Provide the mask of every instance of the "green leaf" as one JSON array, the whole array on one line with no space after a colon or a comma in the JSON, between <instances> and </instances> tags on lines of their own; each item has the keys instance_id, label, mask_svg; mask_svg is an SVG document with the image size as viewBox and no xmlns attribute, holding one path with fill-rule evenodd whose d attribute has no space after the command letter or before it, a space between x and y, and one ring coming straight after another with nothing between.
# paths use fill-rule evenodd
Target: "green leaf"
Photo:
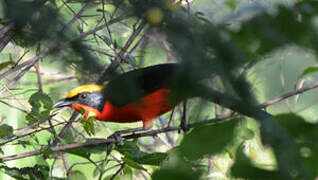
<instances>
[{"instance_id":1,"label":"green leaf","mask_svg":"<svg viewBox=\"0 0 318 180\"><path fill-rule=\"evenodd\" d=\"M103 36L103 39L105 43L109 46L113 43L112 42L110 38L106 36Z\"/></svg>"},{"instance_id":2,"label":"green leaf","mask_svg":"<svg viewBox=\"0 0 318 180\"><path fill-rule=\"evenodd\" d=\"M128 158L124 157L122 159L125 163L131 167L135 168L136 169L148 171L138 163Z\"/></svg>"},{"instance_id":3,"label":"green leaf","mask_svg":"<svg viewBox=\"0 0 318 180\"><path fill-rule=\"evenodd\" d=\"M136 161L137 162L141 164L152 165L156 166L160 166L163 160L165 160L167 158L167 154L166 153L162 153L156 152L158 153L153 153L145 155L139 158L135 159Z\"/></svg>"},{"instance_id":4,"label":"green leaf","mask_svg":"<svg viewBox=\"0 0 318 180\"><path fill-rule=\"evenodd\" d=\"M87 180L86 176L81 172L81 171L75 170L71 172L70 179L73 180Z\"/></svg>"},{"instance_id":5,"label":"green leaf","mask_svg":"<svg viewBox=\"0 0 318 180\"><path fill-rule=\"evenodd\" d=\"M80 156L84 158L89 159L91 155L92 154L96 154L104 153L108 147L107 145L97 145L99 146L89 147L84 147L73 149L67 150L63 152L65 152ZM87 139L86 142L97 141L95 140L100 140L102 139L93 138L91 139Z\"/></svg>"},{"instance_id":6,"label":"green leaf","mask_svg":"<svg viewBox=\"0 0 318 180\"><path fill-rule=\"evenodd\" d=\"M245 120L241 121L240 126L238 130L238 137L239 137L244 140L248 140L253 139L255 134L253 130L251 130L248 126L248 121L247 119L243 119Z\"/></svg>"},{"instance_id":7,"label":"green leaf","mask_svg":"<svg viewBox=\"0 0 318 180\"><path fill-rule=\"evenodd\" d=\"M301 78L304 77L304 76L318 71L318 67L317 67L311 66L313 67L309 67L304 70L300 76Z\"/></svg>"},{"instance_id":8,"label":"green leaf","mask_svg":"<svg viewBox=\"0 0 318 180\"><path fill-rule=\"evenodd\" d=\"M36 180L48 179L48 177L49 167L47 166L35 165L34 167L30 167L18 168L14 167L0 166L0 169L4 169L4 172L8 175L16 179L21 180L25 180L29 179Z\"/></svg>"},{"instance_id":9,"label":"green leaf","mask_svg":"<svg viewBox=\"0 0 318 180\"><path fill-rule=\"evenodd\" d=\"M47 147L43 149L43 155L46 157L48 157L54 153L54 152L51 148Z\"/></svg>"},{"instance_id":10,"label":"green leaf","mask_svg":"<svg viewBox=\"0 0 318 180\"><path fill-rule=\"evenodd\" d=\"M152 180L197 180L201 179L199 178L201 173L199 172L197 167L191 166L195 164L192 162L187 161L183 158L181 158L179 154L170 154L169 152L169 160L163 164L161 168L153 173L152 176Z\"/></svg>"},{"instance_id":11,"label":"green leaf","mask_svg":"<svg viewBox=\"0 0 318 180\"><path fill-rule=\"evenodd\" d=\"M90 136L95 134L95 125L96 119L93 117L89 117L88 119L84 119L84 118L80 121L85 131L89 136L90 134Z\"/></svg>"},{"instance_id":12,"label":"green leaf","mask_svg":"<svg viewBox=\"0 0 318 180\"><path fill-rule=\"evenodd\" d=\"M234 0L228 0L224 3L231 9L234 10L236 6L236 1Z\"/></svg>"},{"instance_id":13,"label":"green leaf","mask_svg":"<svg viewBox=\"0 0 318 180\"><path fill-rule=\"evenodd\" d=\"M292 135L295 140L297 144L299 149L300 155L302 161L306 166L309 172L310 177L313 179L318 176L318 170L317 166L318 156L318 147L317 143L318 135L318 124L316 123L310 123L306 122L306 120L299 116L295 114L291 113L283 113L285 114L280 114L275 116L276 119L280 125L284 128Z\"/></svg>"},{"instance_id":14,"label":"green leaf","mask_svg":"<svg viewBox=\"0 0 318 180\"><path fill-rule=\"evenodd\" d=\"M18 140L17 144L19 144L23 146L23 148L26 148L27 145L31 145L30 141L28 141Z\"/></svg>"},{"instance_id":15,"label":"green leaf","mask_svg":"<svg viewBox=\"0 0 318 180\"><path fill-rule=\"evenodd\" d=\"M63 152L66 152L72 154L77 155L84 158L88 159L90 157L91 153L87 151L87 148L78 148L74 149L70 149Z\"/></svg>"},{"instance_id":16,"label":"green leaf","mask_svg":"<svg viewBox=\"0 0 318 180\"><path fill-rule=\"evenodd\" d=\"M275 116L275 118L281 126L285 128L294 138L298 143L314 143L317 141L318 135L318 124L309 123L307 122L301 117L295 114L291 113L283 113L285 114L280 114Z\"/></svg>"},{"instance_id":17,"label":"green leaf","mask_svg":"<svg viewBox=\"0 0 318 180\"><path fill-rule=\"evenodd\" d=\"M6 124L4 124L0 126L0 137L2 138L12 134L13 132L13 128L10 126Z\"/></svg>"},{"instance_id":18,"label":"green leaf","mask_svg":"<svg viewBox=\"0 0 318 180\"><path fill-rule=\"evenodd\" d=\"M31 112L26 115L26 119L30 124L33 123L37 122L38 120L46 117L49 115L53 102L51 98L46 94L40 91L37 92L31 95L28 101L32 107Z\"/></svg>"},{"instance_id":19,"label":"green leaf","mask_svg":"<svg viewBox=\"0 0 318 180\"><path fill-rule=\"evenodd\" d=\"M159 166L162 162L164 160L167 158L167 154L165 153L147 153L140 150L136 143L136 141L125 141L124 145L116 147L117 152L118 151L125 156L125 157L141 164L145 164L150 165Z\"/></svg>"},{"instance_id":20,"label":"green leaf","mask_svg":"<svg viewBox=\"0 0 318 180\"><path fill-rule=\"evenodd\" d=\"M118 43L115 39L113 45L116 50L118 47Z\"/></svg>"},{"instance_id":21,"label":"green leaf","mask_svg":"<svg viewBox=\"0 0 318 180\"><path fill-rule=\"evenodd\" d=\"M284 179L280 174L278 171L272 170L261 169L261 168L253 166L250 161L246 156L243 151L243 146L240 146L240 147L237 152L236 157L235 163L234 164L231 168L231 175L236 178L251 179L256 179L254 180L261 179L265 179L263 180L272 179Z\"/></svg>"},{"instance_id":22,"label":"green leaf","mask_svg":"<svg viewBox=\"0 0 318 180\"><path fill-rule=\"evenodd\" d=\"M51 98L46 94L43 92L39 91L31 95L31 98L30 96L29 101L30 105L38 110L42 107L46 109L50 110L53 104L53 102Z\"/></svg>"},{"instance_id":23,"label":"green leaf","mask_svg":"<svg viewBox=\"0 0 318 180\"><path fill-rule=\"evenodd\" d=\"M95 153L100 154L105 152L110 146L109 146L105 144L103 145L101 145L95 146L91 148L89 148L89 146L87 151L89 151L91 153ZM105 139L97 138L90 138L85 141L87 142L91 142L100 140L104 140Z\"/></svg>"},{"instance_id":24,"label":"green leaf","mask_svg":"<svg viewBox=\"0 0 318 180\"><path fill-rule=\"evenodd\" d=\"M185 137L181 143L180 149L183 155L191 160L194 160L202 158L206 155L211 155L219 153L223 151L228 144L232 141L234 133L234 129L239 119L233 119L228 121L221 123L211 125L207 125L196 128L187 135Z\"/></svg>"},{"instance_id":25,"label":"green leaf","mask_svg":"<svg viewBox=\"0 0 318 180\"><path fill-rule=\"evenodd\" d=\"M9 65L13 63L11 61L7 61L5 62L0 63L0 71L5 68Z\"/></svg>"}]
</instances>

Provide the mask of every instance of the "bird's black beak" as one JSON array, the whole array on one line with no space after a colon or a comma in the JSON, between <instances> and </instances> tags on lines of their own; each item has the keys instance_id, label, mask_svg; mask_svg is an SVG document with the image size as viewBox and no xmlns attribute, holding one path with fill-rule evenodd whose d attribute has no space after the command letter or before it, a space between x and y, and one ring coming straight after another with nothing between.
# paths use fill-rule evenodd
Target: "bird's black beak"
<instances>
[{"instance_id":1,"label":"bird's black beak","mask_svg":"<svg viewBox=\"0 0 318 180\"><path fill-rule=\"evenodd\" d=\"M74 104L70 99L64 98L65 99L61 99L52 106L52 108L59 108L71 106Z\"/></svg>"}]
</instances>

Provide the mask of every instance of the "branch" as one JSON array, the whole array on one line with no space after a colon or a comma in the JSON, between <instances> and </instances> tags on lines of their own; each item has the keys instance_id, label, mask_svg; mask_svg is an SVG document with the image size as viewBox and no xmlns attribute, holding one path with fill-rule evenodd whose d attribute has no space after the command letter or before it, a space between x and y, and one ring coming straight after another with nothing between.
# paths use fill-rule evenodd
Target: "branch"
<instances>
[{"instance_id":1,"label":"branch","mask_svg":"<svg viewBox=\"0 0 318 180\"><path fill-rule=\"evenodd\" d=\"M273 104L275 104L283 100L295 95L300 94L304 92L318 87L318 82L314 83L308 86L295 90L288 92L282 95L267 101L259 105L259 107L264 108Z\"/></svg>"},{"instance_id":2,"label":"branch","mask_svg":"<svg viewBox=\"0 0 318 180\"><path fill-rule=\"evenodd\" d=\"M0 29L0 52L4 49L6 45L10 42L14 34L15 23L13 22L12 22Z\"/></svg>"},{"instance_id":3,"label":"branch","mask_svg":"<svg viewBox=\"0 0 318 180\"><path fill-rule=\"evenodd\" d=\"M52 147L51 150L54 152L58 152L65 151L78 148L87 147L91 147L110 144L111 143L117 143L116 139L106 139L102 140L99 140L82 143L78 143L61 146L56 147ZM181 127L177 126L173 126L175 127L168 127L160 129L152 130L145 132L138 133L122 136L122 140L134 139L137 138L150 136L154 136L160 133L163 133L173 131L177 131L181 130ZM8 156L0 158L0 162L4 162L34 156L43 153L44 149L40 149L40 150L33 151L25 153ZM202 125L202 123L192 123L194 124L189 124L189 128L191 128ZM213 122L218 122L220 118L215 118L217 119L210 119L209 121L205 121L208 123Z\"/></svg>"}]
</instances>

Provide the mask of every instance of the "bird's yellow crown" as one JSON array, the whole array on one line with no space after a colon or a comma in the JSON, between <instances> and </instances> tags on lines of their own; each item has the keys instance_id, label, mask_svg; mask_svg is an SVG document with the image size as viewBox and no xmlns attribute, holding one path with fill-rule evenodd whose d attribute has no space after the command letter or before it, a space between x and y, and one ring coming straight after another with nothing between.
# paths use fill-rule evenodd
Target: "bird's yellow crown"
<instances>
[{"instance_id":1,"label":"bird's yellow crown","mask_svg":"<svg viewBox=\"0 0 318 180\"><path fill-rule=\"evenodd\" d=\"M101 91L104 87L105 86L94 84L85 84L87 85L82 85L71 90L67 96L65 97L70 98L71 98L81 93L86 92L94 92Z\"/></svg>"}]
</instances>

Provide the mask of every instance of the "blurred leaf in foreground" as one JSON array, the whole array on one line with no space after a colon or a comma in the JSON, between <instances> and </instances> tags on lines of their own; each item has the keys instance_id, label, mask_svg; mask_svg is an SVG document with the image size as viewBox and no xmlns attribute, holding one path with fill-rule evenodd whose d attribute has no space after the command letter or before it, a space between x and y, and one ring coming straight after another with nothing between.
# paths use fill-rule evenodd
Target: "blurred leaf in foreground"
<instances>
[{"instance_id":1,"label":"blurred leaf in foreground","mask_svg":"<svg viewBox=\"0 0 318 180\"><path fill-rule=\"evenodd\" d=\"M243 145L241 145L238 150L236 154L236 159L234 164L231 169L231 175L235 177L236 178L253 179L257 180L258 179L283 179L283 177L281 177L279 172L274 170L261 169L261 168L254 166L246 156L243 151Z\"/></svg>"},{"instance_id":2,"label":"blurred leaf in foreground","mask_svg":"<svg viewBox=\"0 0 318 180\"><path fill-rule=\"evenodd\" d=\"M297 143L302 161L305 163L309 172L310 177L314 179L318 176L318 168L317 164L318 160L318 145L317 141L318 137L318 124L316 123L310 123L306 122L303 118L295 114L291 113L287 113L285 114L280 114L275 116L275 117L281 126L285 128L293 137Z\"/></svg>"},{"instance_id":3,"label":"blurred leaf in foreground","mask_svg":"<svg viewBox=\"0 0 318 180\"><path fill-rule=\"evenodd\" d=\"M180 146L181 151L184 156L191 160L196 160L204 157L204 156L216 154L222 152L228 144L232 142L234 134L234 130L239 120L240 119L232 119L225 122L209 125L207 125L196 128L188 134L185 137Z\"/></svg>"}]
</instances>

